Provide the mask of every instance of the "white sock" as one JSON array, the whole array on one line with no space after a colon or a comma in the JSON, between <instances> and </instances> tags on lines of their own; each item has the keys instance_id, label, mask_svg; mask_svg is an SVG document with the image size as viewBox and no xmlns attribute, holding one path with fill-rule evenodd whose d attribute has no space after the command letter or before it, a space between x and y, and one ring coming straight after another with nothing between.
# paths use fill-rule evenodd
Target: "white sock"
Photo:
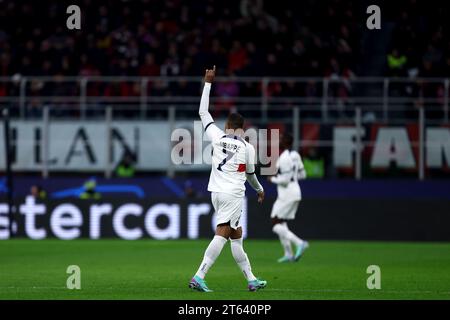
<instances>
[{"instance_id":1,"label":"white sock","mask_svg":"<svg viewBox=\"0 0 450 320\"><path fill-rule=\"evenodd\" d=\"M298 237L292 232L288 229L287 224L286 222L282 223L279 223L280 227L277 227L282 235L284 237L295 244L297 246L301 245L303 241L303 240Z\"/></svg>"},{"instance_id":2,"label":"white sock","mask_svg":"<svg viewBox=\"0 0 450 320\"><path fill-rule=\"evenodd\" d=\"M231 248L232 254L236 262L242 271L247 281L251 281L256 280L256 278L252 272L250 262L247 255L243 249L243 242L242 238L238 239L231 239Z\"/></svg>"},{"instance_id":3,"label":"white sock","mask_svg":"<svg viewBox=\"0 0 450 320\"><path fill-rule=\"evenodd\" d=\"M275 224L272 229L274 233L276 233L279 237L281 244L284 249L284 256L288 257L292 257L293 255L292 247L291 245L291 241L283 234L285 234L284 230L285 231L284 227L279 224Z\"/></svg>"},{"instance_id":4,"label":"white sock","mask_svg":"<svg viewBox=\"0 0 450 320\"><path fill-rule=\"evenodd\" d=\"M289 229L286 222L283 223L283 224L287 231L286 236L286 238L292 242L297 246L301 245L303 242L303 240L296 235L291 231Z\"/></svg>"},{"instance_id":5,"label":"white sock","mask_svg":"<svg viewBox=\"0 0 450 320\"><path fill-rule=\"evenodd\" d=\"M210 268L214 263L217 258L220 254L223 248L227 241L224 237L215 235L213 239L210 243L205 252L203 260L198 270L195 275L203 279Z\"/></svg>"}]
</instances>

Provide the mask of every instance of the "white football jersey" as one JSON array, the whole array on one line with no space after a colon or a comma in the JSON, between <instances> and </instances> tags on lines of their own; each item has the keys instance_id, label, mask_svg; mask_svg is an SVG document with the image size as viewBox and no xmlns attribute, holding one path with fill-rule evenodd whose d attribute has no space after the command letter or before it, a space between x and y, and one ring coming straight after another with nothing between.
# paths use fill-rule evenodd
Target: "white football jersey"
<instances>
[{"instance_id":1,"label":"white football jersey","mask_svg":"<svg viewBox=\"0 0 450 320\"><path fill-rule=\"evenodd\" d=\"M255 170L255 164L256 160L254 147L239 136L232 134L227 134L216 126L213 122L204 129L211 141L212 147L212 167L208 187L208 191L213 192L220 192L230 194L242 198L245 194L246 173L253 174Z\"/></svg>"},{"instance_id":2,"label":"white football jersey","mask_svg":"<svg viewBox=\"0 0 450 320\"><path fill-rule=\"evenodd\" d=\"M278 174L274 177L272 177L271 181L277 184L278 199L285 201L301 200L301 190L297 179L304 177L304 166L300 154L296 151L289 150L285 149L280 155L276 163L276 166L278 170Z\"/></svg>"}]
</instances>

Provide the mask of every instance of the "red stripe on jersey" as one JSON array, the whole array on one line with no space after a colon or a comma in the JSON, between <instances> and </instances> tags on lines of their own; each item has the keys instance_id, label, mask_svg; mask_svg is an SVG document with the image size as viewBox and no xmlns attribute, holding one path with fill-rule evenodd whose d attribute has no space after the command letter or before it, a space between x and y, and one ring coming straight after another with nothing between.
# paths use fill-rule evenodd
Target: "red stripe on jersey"
<instances>
[{"instance_id":1,"label":"red stripe on jersey","mask_svg":"<svg viewBox=\"0 0 450 320\"><path fill-rule=\"evenodd\" d=\"M246 170L246 164L239 164L238 169L237 171L240 172L245 172Z\"/></svg>"}]
</instances>

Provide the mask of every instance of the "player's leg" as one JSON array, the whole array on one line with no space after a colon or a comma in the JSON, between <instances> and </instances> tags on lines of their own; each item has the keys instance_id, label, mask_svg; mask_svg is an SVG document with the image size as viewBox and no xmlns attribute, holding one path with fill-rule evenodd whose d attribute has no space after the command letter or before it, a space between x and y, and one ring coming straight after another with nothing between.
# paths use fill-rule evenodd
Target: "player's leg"
<instances>
[{"instance_id":1,"label":"player's leg","mask_svg":"<svg viewBox=\"0 0 450 320\"><path fill-rule=\"evenodd\" d=\"M272 218L273 232L278 235L279 239L284 250L284 254L283 257L279 258L278 261L279 263L289 262L293 260L294 256L291 244L291 242L285 235L284 229L282 225L285 221L278 218Z\"/></svg>"},{"instance_id":2,"label":"player's leg","mask_svg":"<svg viewBox=\"0 0 450 320\"><path fill-rule=\"evenodd\" d=\"M296 248L294 256L294 260L297 261L299 260L303 253L309 246L308 242L307 241L300 238L295 234L288 228L287 222L283 222L281 225L284 230L285 237L294 244Z\"/></svg>"},{"instance_id":3,"label":"player's leg","mask_svg":"<svg viewBox=\"0 0 450 320\"><path fill-rule=\"evenodd\" d=\"M255 277L252 271L250 262L246 253L243 248L242 227L238 227L237 229L232 229L230 236L231 244L231 248L232 254L235 260L239 267L242 271L245 277L248 282L248 289L251 291L255 291L262 288L266 287L267 281L259 279Z\"/></svg>"},{"instance_id":4,"label":"player's leg","mask_svg":"<svg viewBox=\"0 0 450 320\"><path fill-rule=\"evenodd\" d=\"M278 235L281 244L284 251L284 255L277 261L281 263L284 262L288 262L292 260L294 256L292 250L291 241L285 237L283 228L279 224L285 221L281 217L285 215L286 208L285 210L286 203L278 199L277 199L274 204L272 208L271 216L273 228L272 229L273 232Z\"/></svg>"},{"instance_id":5,"label":"player's leg","mask_svg":"<svg viewBox=\"0 0 450 320\"><path fill-rule=\"evenodd\" d=\"M214 263L217 258L220 254L228 239L230 235L230 226L225 224L221 225L218 225L216 229L216 233L214 237L210 243L205 251L203 260L196 274L196 276L200 277L201 279L205 279L206 274Z\"/></svg>"},{"instance_id":6,"label":"player's leg","mask_svg":"<svg viewBox=\"0 0 450 320\"><path fill-rule=\"evenodd\" d=\"M231 229L229 223L219 223L216 228L216 233L214 237L210 243L205 251L203 259L196 273L189 283L189 287L200 291L207 292L211 291L207 286L204 280L205 276L216 260L229 238L231 233ZM221 200L219 194L212 194L212 200L213 206L217 212L221 213Z\"/></svg>"},{"instance_id":7,"label":"player's leg","mask_svg":"<svg viewBox=\"0 0 450 320\"><path fill-rule=\"evenodd\" d=\"M290 221L294 219L295 218L298 207L300 201L293 201L289 207L286 212L286 220L288 220L282 224L282 225L285 230L284 234L286 238L294 244L296 248L294 256L294 260L297 261L299 260L303 253L308 247L309 246L308 242L302 239L295 234L288 228L287 221Z\"/></svg>"},{"instance_id":8,"label":"player's leg","mask_svg":"<svg viewBox=\"0 0 450 320\"><path fill-rule=\"evenodd\" d=\"M210 243L205 251L203 259L196 273L192 279L189 285L190 288L195 289L199 291L207 292L211 291L207 286L204 280L207 273L214 263L220 254L230 235L230 229L231 229L229 225L218 225L216 229L216 234Z\"/></svg>"},{"instance_id":9,"label":"player's leg","mask_svg":"<svg viewBox=\"0 0 450 320\"><path fill-rule=\"evenodd\" d=\"M239 267L242 271L246 279L249 281L255 280L256 278L252 272L250 262L247 255L243 248L242 229L240 226L237 230L232 230L230 238L232 254L235 260Z\"/></svg>"}]
</instances>

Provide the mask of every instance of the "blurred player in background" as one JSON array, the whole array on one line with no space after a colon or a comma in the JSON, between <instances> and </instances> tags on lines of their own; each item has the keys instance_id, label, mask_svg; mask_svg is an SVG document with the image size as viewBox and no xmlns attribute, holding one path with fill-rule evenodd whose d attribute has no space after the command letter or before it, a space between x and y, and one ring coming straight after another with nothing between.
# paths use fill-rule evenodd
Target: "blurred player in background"
<instances>
[{"instance_id":1,"label":"blurred player in background","mask_svg":"<svg viewBox=\"0 0 450 320\"><path fill-rule=\"evenodd\" d=\"M269 181L277 185L277 190L278 196L272 208L271 216L273 227L273 232L277 234L284 249L284 256L277 260L281 263L285 262L298 261L306 248L308 248L308 242L301 239L288 229L287 222L294 219L301 199L301 192L298 180L306 178L306 172L300 155L297 151L292 150L293 138L290 134L284 134L281 139L280 145L282 152L279 157L276 164L278 171L276 176L269 177ZM293 252L292 243L295 245L295 253Z\"/></svg>"},{"instance_id":2,"label":"blurred player in background","mask_svg":"<svg viewBox=\"0 0 450 320\"><path fill-rule=\"evenodd\" d=\"M199 114L208 137L212 143L212 167L208 186L216 216L216 233L206 250L203 259L197 272L189 283L189 288L204 292L211 292L204 279L206 274L220 254L226 243L230 238L232 255L248 282L248 289L252 292L265 287L268 282L256 278L252 272L250 262L243 248L242 229L240 221L242 210L242 204L245 193L245 182L248 181L258 194L258 203L262 202L264 198L264 191L255 174L255 151L253 146L245 141L239 133L243 134L244 119L240 114L232 113L228 116L225 126L226 133L216 126L208 110L210 89L215 76L215 67L211 70L206 70L204 86L199 109Z\"/></svg>"}]
</instances>

